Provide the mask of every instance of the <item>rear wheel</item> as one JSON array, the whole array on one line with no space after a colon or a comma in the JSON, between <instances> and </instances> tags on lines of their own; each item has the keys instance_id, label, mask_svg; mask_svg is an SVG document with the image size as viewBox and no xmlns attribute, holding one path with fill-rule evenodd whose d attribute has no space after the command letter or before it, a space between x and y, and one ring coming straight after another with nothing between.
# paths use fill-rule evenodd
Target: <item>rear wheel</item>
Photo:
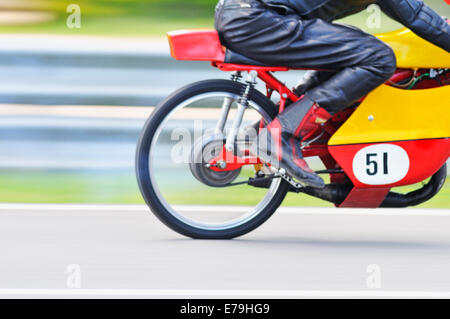
<instances>
[{"instance_id":1,"label":"rear wheel","mask_svg":"<svg viewBox=\"0 0 450 319\"><path fill-rule=\"evenodd\" d=\"M224 135L218 134L217 125L225 98L233 101L225 128L229 127L233 118L236 114L236 103L244 88L242 84L224 80L210 80L192 84L174 93L159 105L145 124L138 143L136 158L136 173L142 195L154 214L166 225L179 233L193 238L210 239L229 239L246 234L264 223L276 210L281 204L289 188L288 184L279 178L271 180L269 188L256 188L246 184L229 187L230 183L243 182L254 176L259 167L250 165L231 171L217 172L205 165L220 152L224 144ZM241 127L245 127L260 118L269 123L276 115L276 108L272 102L258 91L254 90L249 97L249 105L244 114L244 120ZM235 153L244 152L249 140L238 139L235 143Z\"/></svg>"}]
</instances>

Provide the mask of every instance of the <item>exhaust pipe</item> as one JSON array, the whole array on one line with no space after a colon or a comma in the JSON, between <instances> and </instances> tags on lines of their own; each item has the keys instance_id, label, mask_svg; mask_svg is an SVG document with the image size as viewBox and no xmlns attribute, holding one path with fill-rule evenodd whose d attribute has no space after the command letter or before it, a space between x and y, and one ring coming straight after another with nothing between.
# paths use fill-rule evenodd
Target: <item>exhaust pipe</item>
<instances>
[{"instance_id":1,"label":"exhaust pipe","mask_svg":"<svg viewBox=\"0 0 450 319\"><path fill-rule=\"evenodd\" d=\"M330 184L325 186L325 188L321 189L311 187L307 186L300 189L298 189L291 187L290 191L298 193L300 192L338 205L342 203L348 195L353 187L352 184Z\"/></svg>"},{"instance_id":2,"label":"exhaust pipe","mask_svg":"<svg viewBox=\"0 0 450 319\"><path fill-rule=\"evenodd\" d=\"M446 180L447 176L447 168L446 164L440 168L438 172L433 175L429 182L420 189L406 194L401 194L393 192L390 192L380 207L389 208L403 208L411 206L416 206L425 202L429 200L435 196L442 188Z\"/></svg>"},{"instance_id":3,"label":"exhaust pipe","mask_svg":"<svg viewBox=\"0 0 450 319\"><path fill-rule=\"evenodd\" d=\"M420 189L414 191L406 194L402 194L394 192L390 192L380 207L387 208L402 208L419 205L431 199L442 189L447 177L447 167L445 163L432 177L429 182ZM298 193L300 192L338 205L342 203L348 195L353 187L351 184L343 185L330 184L325 187L326 188L320 189L309 187L298 189L291 187L290 191Z\"/></svg>"}]
</instances>

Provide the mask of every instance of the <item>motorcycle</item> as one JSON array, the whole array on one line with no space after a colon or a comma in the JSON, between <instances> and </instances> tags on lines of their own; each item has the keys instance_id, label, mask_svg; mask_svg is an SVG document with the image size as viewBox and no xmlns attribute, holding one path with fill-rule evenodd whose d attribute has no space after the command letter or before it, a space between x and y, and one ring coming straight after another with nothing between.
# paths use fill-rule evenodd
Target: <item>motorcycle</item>
<instances>
[{"instance_id":1,"label":"motorcycle","mask_svg":"<svg viewBox=\"0 0 450 319\"><path fill-rule=\"evenodd\" d=\"M326 118L320 119L311 134L298 143L306 159L315 159L313 166L322 163L316 173L324 176L328 182L323 190L306 186L287 175L285 171L265 163L250 153L249 146L256 134L290 104L301 98L274 76L274 72L287 72L293 68L265 65L242 56L242 64L224 63L225 51L215 30L187 30L168 33L172 57L178 60L207 61L214 67L225 72L231 72L231 80L207 80L189 85L175 92L157 106L146 123L139 139L136 156L136 172L140 191L151 210L163 223L180 234L196 239L231 239L248 233L266 222L283 202L288 192L301 193L332 203L338 208L351 207L355 208L402 207L416 206L431 199L441 190L447 177L446 162L450 155L450 54L420 38L406 28L376 36L392 47L397 57L399 67L390 80L353 105ZM417 184L414 191L403 193L392 188ZM258 78L265 86L264 95L256 86Z\"/></svg>"}]
</instances>

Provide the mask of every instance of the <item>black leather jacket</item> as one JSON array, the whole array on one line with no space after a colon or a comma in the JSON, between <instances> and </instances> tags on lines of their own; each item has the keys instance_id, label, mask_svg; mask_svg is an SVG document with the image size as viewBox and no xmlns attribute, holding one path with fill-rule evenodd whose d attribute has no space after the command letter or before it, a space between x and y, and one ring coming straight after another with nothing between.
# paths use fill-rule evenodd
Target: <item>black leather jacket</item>
<instances>
[{"instance_id":1,"label":"black leather jacket","mask_svg":"<svg viewBox=\"0 0 450 319\"><path fill-rule=\"evenodd\" d=\"M268 6L285 13L295 13L306 19L319 18L328 21L332 21L361 11L371 4L378 4L387 15L401 23L421 37L450 52L450 25L442 18L420 0L260 0Z\"/></svg>"}]
</instances>

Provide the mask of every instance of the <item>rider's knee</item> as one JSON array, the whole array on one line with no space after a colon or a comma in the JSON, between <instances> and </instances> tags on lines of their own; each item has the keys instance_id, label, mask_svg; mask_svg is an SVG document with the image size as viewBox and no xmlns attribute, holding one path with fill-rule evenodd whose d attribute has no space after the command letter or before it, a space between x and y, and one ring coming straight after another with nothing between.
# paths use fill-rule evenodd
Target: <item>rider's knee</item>
<instances>
[{"instance_id":1,"label":"rider's knee","mask_svg":"<svg viewBox=\"0 0 450 319\"><path fill-rule=\"evenodd\" d=\"M376 58L375 64L380 74L386 82L394 74L397 68L397 63L396 56L392 48L386 44L382 42L377 40L378 44L377 49L375 54Z\"/></svg>"},{"instance_id":2,"label":"rider's knee","mask_svg":"<svg viewBox=\"0 0 450 319\"><path fill-rule=\"evenodd\" d=\"M390 46L386 45L385 46L385 74L388 80L394 74L397 68L397 61L396 56L393 50Z\"/></svg>"}]
</instances>

